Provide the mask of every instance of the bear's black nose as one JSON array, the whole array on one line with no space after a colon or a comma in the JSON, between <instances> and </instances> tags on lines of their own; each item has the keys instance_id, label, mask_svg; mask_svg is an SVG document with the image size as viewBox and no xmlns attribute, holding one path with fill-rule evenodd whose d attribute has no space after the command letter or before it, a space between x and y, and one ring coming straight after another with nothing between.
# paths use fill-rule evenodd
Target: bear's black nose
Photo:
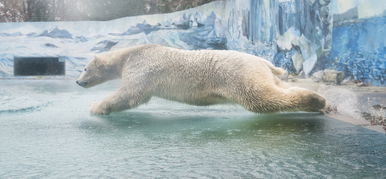
<instances>
[{"instance_id":1,"label":"bear's black nose","mask_svg":"<svg viewBox=\"0 0 386 179\"><path fill-rule=\"evenodd\" d=\"M77 80L76 82L78 85L83 87L87 85L87 82L81 82Z\"/></svg>"}]
</instances>

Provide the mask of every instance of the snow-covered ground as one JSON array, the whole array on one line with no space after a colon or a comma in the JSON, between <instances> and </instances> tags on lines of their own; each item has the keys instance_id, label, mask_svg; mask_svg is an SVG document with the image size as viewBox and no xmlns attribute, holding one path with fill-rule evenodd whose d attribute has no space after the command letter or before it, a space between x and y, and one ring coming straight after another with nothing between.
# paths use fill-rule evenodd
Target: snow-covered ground
<instances>
[{"instance_id":1,"label":"snow-covered ground","mask_svg":"<svg viewBox=\"0 0 386 179\"><path fill-rule=\"evenodd\" d=\"M138 44L156 43L186 49L224 49L237 50L264 57L272 61L275 65L283 67L294 73L303 73L307 76L320 69L329 68L334 68L345 71L347 77L361 80L378 85L385 85L386 65L386 52L385 47L386 37L382 35L385 28L384 14L375 13L370 14L362 8L357 7L365 2L350 4L336 0L331 2L322 0L317 1L301 0L228 0L213 2L199 7L169 14L138 16L100 22L93 21L79 22L48 22L6 23L0 24L0 77L13 77L13 56L58 56L66 61L66 75L70 78L77 77L81 68L97 53ZM332 17L343 19L339 26L334 26L335 22ZM365 24L359 24L369 19L372 29ZM350 34L357 31L357 39ZM361 44L359 48L350 48L356 44ZM360 15L352 16L353 9ZM346 62L355 62L355 66ZM382 20L372 20L378 18Z\"/></svg>"}]
</instances>

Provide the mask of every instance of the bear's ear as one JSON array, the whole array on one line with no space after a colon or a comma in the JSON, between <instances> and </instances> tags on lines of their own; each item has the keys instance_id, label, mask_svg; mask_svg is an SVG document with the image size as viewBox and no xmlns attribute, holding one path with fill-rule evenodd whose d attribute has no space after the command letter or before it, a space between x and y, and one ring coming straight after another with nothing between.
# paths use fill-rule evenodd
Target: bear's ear
<instances>
[{"instance_id":1,"label":"bear's ear","mask_svg":"<svg viewBox=\"0 0 386 179\"><path fill-rule=\"evenodd\" d=\"M99 62L98 62L97 58L94 58L93 62L95 66L98 66Z\"/></svg>"},{"instance_id":2,"label":"bear's ear","mask_svg":"<svg viewBox=\"0 0 386 179\"><path fill-rule=\"evenodd\" d=\"M94 65L98 65L99 63L99 58L96 54L94 57L93 63L94 61Z\"/></svg>"}]
</instances>

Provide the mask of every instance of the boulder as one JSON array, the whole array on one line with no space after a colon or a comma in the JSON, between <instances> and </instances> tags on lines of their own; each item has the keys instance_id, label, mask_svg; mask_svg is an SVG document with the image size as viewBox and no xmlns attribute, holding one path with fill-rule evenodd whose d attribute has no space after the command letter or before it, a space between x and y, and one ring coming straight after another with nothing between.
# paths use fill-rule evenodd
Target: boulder
<instances>
[{"instance_id":1,"label":"boulder","mask_svg":"<svg viewBox=\"0 0 386 179\"><path fill-rule=\"evenodd\" d=\"M326 69L328 70L324 70L323 77L323 82L336 84L338 85L342 84L341 83L344 79L344 73L340 71L332 70Z\"/></svg>"},{"instance_id":2,"label":"boulder","mask_svg":"<svg viewBox=\"0 0 386 179\"><path fill-rule=\"evenodd\" d=\"M327 70L315 72L312 76L311 78L316 82L322 82L331 84L340 85L341 83L344 79L344 74L343 72L334 70L326 69Z\"/></svg>"}]
</instances>

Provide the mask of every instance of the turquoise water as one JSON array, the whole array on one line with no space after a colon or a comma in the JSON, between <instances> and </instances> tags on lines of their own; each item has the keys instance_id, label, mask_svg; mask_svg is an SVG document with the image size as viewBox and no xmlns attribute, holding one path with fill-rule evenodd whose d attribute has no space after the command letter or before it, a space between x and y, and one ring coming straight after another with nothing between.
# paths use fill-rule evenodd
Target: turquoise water
<instances>
[{"instance_id":1,"label":"turquoise water","mask_svg":"<svg viewBox=\"0 0 386 179\"><path fill-rule=\"evenodd\" d=\"M360 178L367 177L386 178L386 136L382 134L325 117L317 114L301 113L266 115L259 115L248 112L236 105L221 105L206 107L197 107L167 101L160 99L152 99L148 104L136 109L102 117L90 116L88 111L91 104L102 99L115 88L116 84L109 83L93 89L84 89L77 87L73 81L4 81L0 82L0 178L150 178L163 177L174 178L184 177L199 178L290 178Z\"/></svg>"}]
</instances>

